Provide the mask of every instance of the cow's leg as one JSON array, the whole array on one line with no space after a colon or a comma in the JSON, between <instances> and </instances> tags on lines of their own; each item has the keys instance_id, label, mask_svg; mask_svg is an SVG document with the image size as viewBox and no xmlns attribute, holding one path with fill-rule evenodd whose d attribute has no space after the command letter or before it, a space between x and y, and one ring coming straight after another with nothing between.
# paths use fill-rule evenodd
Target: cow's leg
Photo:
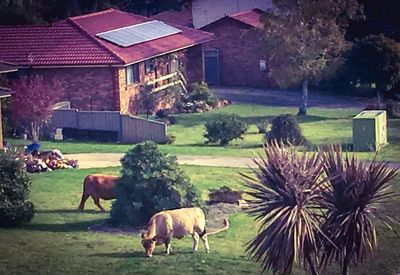
<instances>
[{"instance_id":1,"label":"cow's leg","mask_svg":"<svg viewBox=\"0 0 400 275\"><path fill-rule=\"evenodd\" d=\"M102 212L106 212L104 208L100 205L99 197L96 197L92 196L95 204Z\"/></svg>"},{"instance_id":2,"label":"cow's leg","mask_svg":"<svg viewBox=\"0 0 400 275\"><path fill-rule=\"evenodd\" d=\"M166 254L168 255L172 252L171 243L172 242L168 241L165 243L166 250Z\"/></svg>"},{"instance_id":3,"label":"cow's leg","mask_svg":"<svg viewBox=\"0 0 400 275\"><path fill-rule=\"evenodd\" d=\"M83 211L84 210L84 206L86 201L89 197L89 195L88 195L84 192L83 192L80 204L78 208L79 211Z\"/></svg>"},{"instance_id":4,"label":"cow's leg","mask_svg":"<svg viewBox=\"0 0 400 275\"><path fill-rule=\"evenodd\" d=\"M203 235L200 237L204 245L206 252L207 253L211 252L210 251L208 240L207 235Z\"/></svg>"},{"instance_id":5,"label":"cow's leg","mask_svg":"<svg viewBox=\"0 0 400 275\"><path fill-rule=\"evenodd\" d=\"M192 251L193 253L197 252L199 237L198 233L196 232L195 231L192 235L193 241L193 246Z\"/></svg>"}]
</instances>

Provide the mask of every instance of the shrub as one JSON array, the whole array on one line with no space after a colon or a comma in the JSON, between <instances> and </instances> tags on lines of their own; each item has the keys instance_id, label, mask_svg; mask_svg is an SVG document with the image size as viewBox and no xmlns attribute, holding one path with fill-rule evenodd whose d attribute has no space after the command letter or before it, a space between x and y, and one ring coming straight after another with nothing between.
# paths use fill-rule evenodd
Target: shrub
<instances>
[{"instance_id":1,"label":"shrub","mask_svg":"<svg viewBox=\"0 0 400 275\"><path fill-rule=\"evenodd\" d=\"M247 126L245 122L241 120L239 116L235 114L229 115L219 115L213 120L205 124L205 131L204 136L206 139L206 143L218 143L221 145L227 145L230 141L238 138L242 139L242 135L247 131Z\"/></svg>"},{"instance_id":2,"label":"shrub","mask_svg":"<svg viewBox=\"0 0 400 275\"><path fill-rule=\"evenodd\" d=\"M266 134L267 143L273 141L271 140L276 140L285 144L298 145L305 143L305 139L301 132L301 130L296 119L293 115L289 114L283 114L285 115L280 115L274 118L271 123L271 131Z\"/></svg>"},{"instance_id":3,"label":"shrub","mask_svg":"<svg viewBox=\"0 0 400 275\"><path fill-rule=\"evenodd\" d=\"M248 244L246 250L256 262L260 262L264 270L270 269L275 274L290 274L294 261L313 270L317 267L318 252L321 244L319 235L319 213L316 209L318 205L323 181L321 177L323 167L320 154L298 154L295 147L285 147L275 139L265 150L265 156L255 161L257 165L252 176L242 174L248 188L247 194L250 198L248 212L255 216L257 221L262 224L256 236ZM317 274L311 270L309 274Z\"/></svg>"},{"instance_id":4,"label":"shrub","mask_svg":"<svg viewBox=\"0 0 400 275\"><path fill-rule=\"evenodd\" d=\"M217 100L213 93L210 91L207 84L203 82L199 83L193 83L192 86L192 90L189 95L189 98L191 102L199 101L203 101L209 105L214 105Z\"/></svg>"},{"instance_id":5,"label":"shrub","mask_svg":"<svg viewBox=\"0 0 400 275\"><path fill-rule=\"evenodd\" d=\"M25 222L30 222L34 215L34 208L32 203L27 200L31 181L24 169L22 161L16 160L16 156L10 153L4 153L0 152L0 227L10 227L18 225Z\"/></svg>"},{"instance_id":6,"label":"shrub","mask_svg":"<svg viewBox=\"0 0 400 275\"><path fill-rule=\"evenodd\" d=\"M269 123L267 119L265 119L263 120L256 125L260 134L266 134L268 129Z\"/></svg>"},{"instance_id":7,"label":"shrub","mask_svg":"<svg viewBox=\"0 0 400 275\"><path fill-rule=\"evenodd\" d=\"M117 195L117 200L113 203L111 211L111 224L128 223L132 225L141 225L147 222L151 216L160 211L170 209L200 205L201 201L198 192L183 172L179 168L175 157L167 155L159 151L156 144L152 142L146 142L138 145L127 152L121 161L122 165L121 176L115 187Z\"/></svg>"}]
</instances>

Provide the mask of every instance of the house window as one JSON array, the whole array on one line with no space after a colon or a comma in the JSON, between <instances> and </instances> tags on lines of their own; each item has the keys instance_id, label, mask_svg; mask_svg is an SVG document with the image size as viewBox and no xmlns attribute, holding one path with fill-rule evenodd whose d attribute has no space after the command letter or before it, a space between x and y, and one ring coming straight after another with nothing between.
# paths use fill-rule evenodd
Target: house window
<instances>
[{"instance_id":1,"label":"house window","mask_svg":"<svg viewBox=\"0 0 400 275\"><path fill-rule=\"evenodd\" d=\"M146 74L154 71L155 69L155 63L153 59L149 60L146 60L145 62L145 66Z\"/></svg>"},{"instance_id":2,"label":"house window","mask_svg":"<svg viewBox=\"0 0 400 275\"><path fill-rule=\"evenodd\" d=\"M140 82L140 80L139 65L137 64L128 66L125 68L126 72L126 84L129 85Z\"/></svg>"}]
</instances>

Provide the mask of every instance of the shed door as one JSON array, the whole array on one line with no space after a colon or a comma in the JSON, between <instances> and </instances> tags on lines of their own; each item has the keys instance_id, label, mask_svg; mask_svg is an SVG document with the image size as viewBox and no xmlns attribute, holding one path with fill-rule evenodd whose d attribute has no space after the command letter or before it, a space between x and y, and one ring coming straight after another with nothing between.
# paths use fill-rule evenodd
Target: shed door
<instances>
[{"instance_id":1,"label":"shed door","mask_svg":"<svg viewBox=\"0 0 400 275\"><path fill-rule=\"evenodd\" d=\"M205 75L205 79L207 83L213 84L217 84L220 82L219 75L219 50L217 49L206 49L204 52L204 57Z\"/></svg>"}]
</instances>

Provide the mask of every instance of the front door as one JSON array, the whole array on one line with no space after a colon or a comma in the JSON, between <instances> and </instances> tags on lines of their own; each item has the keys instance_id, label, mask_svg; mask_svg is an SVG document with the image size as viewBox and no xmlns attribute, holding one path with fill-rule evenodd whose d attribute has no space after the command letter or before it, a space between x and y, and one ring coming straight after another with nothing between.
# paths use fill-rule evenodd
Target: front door
<instances>
[{"instance_id":1,"label":"front door","mask_svg":"<svg viewBox=\"0 0 400 275\"><path fill-rule=\"evenodd\" d=\"M219 84L220 80L219 63L219 50L217 49L206 49L204 52L204 59L205 75L205 79L207 83L212 84Z\"/></svg>"}]
</instances>

